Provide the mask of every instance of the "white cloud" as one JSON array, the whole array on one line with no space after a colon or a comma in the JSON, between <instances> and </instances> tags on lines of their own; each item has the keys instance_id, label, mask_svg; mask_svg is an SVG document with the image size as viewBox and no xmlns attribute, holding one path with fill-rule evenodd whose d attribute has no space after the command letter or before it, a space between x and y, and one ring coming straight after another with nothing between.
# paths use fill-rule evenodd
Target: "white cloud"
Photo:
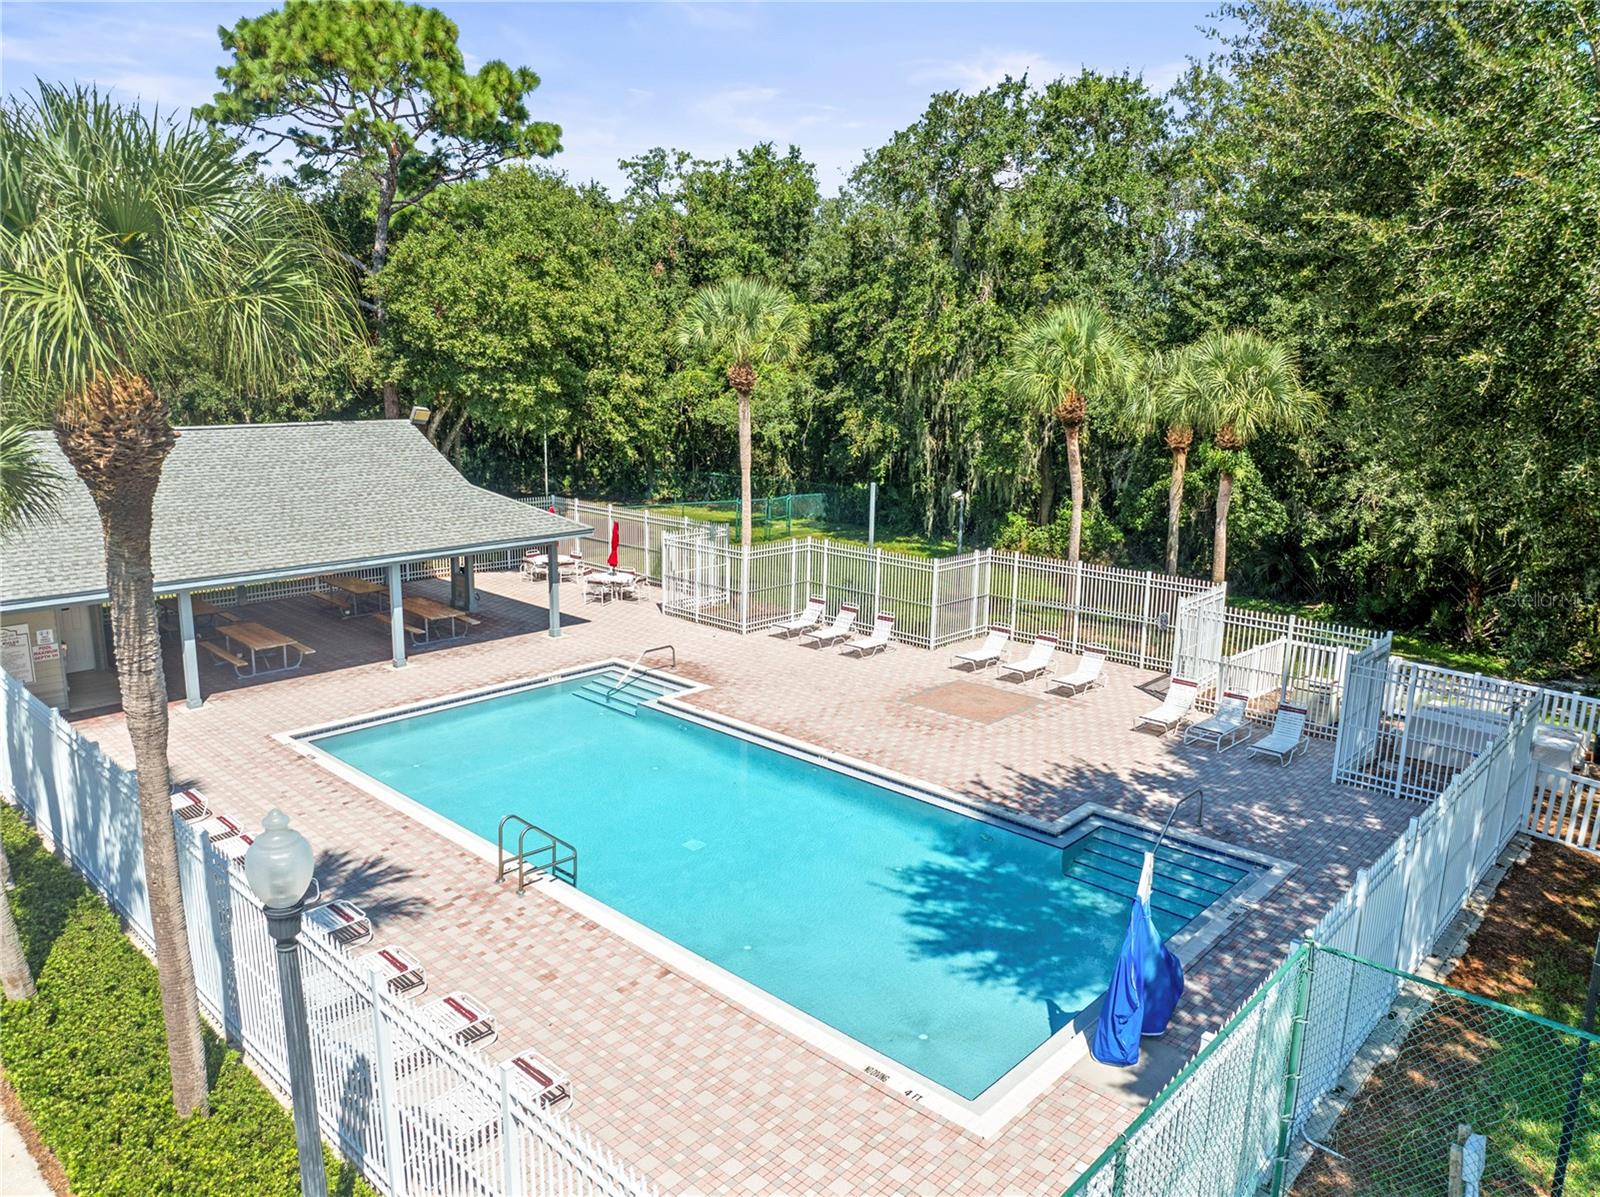
<instances>
[{"instance_id":1,"label":"white cloud","mask_svg":"<svg viewBox=\"0 0 1600 1197\"><path fill-rule=\"evenodd\" d=\"M780 136L769 112L763 111L781 94L778 88L748 86L725 89L710 94L695 102L691 108L694 113L720 126L759 140L769 140Z\"/></svg>"},{"instance_id":2,"label":"white cloud","mask_svg":"<svg viewBox=\"0 0 1600 1197\"><path fill-rule=\"evenodd\" d=\"M677 14L690 25L701 29L722 32L752 29L756 23L755 5L749 3L729 2L697 3L677 2L669 5L669 10Z\"/></svg>"},{"instance_id":3,"label":"white cloud","mask_svg":"<svg viewBox=\"0 0 1600 1197\"><path fill-rule=\"evenodd\" d=\"M985 49L961 59L923 59L913 63L909 78L912 83L948 87L966 91L977 91L1001 82L1007 77L1018 79L1027 76L1031 84L1037 86L1069 73L1069 69L1058 64L1042 53L1035 51Z\"/></svg>"},{"instance_id":4,"label":"white cloud","mask_svg":"<svg viewBox=\"0 0 1600 1197\"><path fill-rule=\"evenodd\" d=\"M1188 60L1178 60L1143 68L1141 74L1148 89L1153 93L1162 94L1169 90L1177 83L1189 66Z\"/></svg>"}]
</instances>

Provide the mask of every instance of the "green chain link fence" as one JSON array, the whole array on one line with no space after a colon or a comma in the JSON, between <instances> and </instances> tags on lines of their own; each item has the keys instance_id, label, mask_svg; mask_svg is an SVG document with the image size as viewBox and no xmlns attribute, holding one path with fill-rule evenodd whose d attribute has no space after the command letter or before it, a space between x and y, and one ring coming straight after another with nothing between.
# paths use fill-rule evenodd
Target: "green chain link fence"
<instances>
[{"instance_id":1,"label":"green chain link fence","mask_svg":"<svg viewBox=\"0 0 1600 1197\"><path fill-rule=\"evenodd\" d=\"M1221 1030L1066 1192L1071 1197L1283 1197L1593 1197L1600 1189L1600 1037L1308 941L1300 945ZM1312 1092L1301 1065L1331 1048L1346 1066Z\"/></svg>"}]
</instances>

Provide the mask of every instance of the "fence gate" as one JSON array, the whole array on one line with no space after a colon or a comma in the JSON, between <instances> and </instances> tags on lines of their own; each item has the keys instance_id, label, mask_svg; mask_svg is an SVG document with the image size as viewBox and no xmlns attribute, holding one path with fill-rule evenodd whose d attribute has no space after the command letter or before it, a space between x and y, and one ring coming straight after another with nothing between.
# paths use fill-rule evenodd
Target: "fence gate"
<instances>
[{"instance_id":1,"label":"fence gate","mask_svg":"<svg viewBox=\"0 0 1600 1197\"><path fill-rule=\"evenodd\" d=\"M731 564L727 547L699 530L667 533L661 539L663 607L667 613L696 620L730 604Z\"/></svg>"},{"instance_id":2,"label":"fence gate","mask_svg":"<svg viewBox=\"0 0 1600 1197\"><path fill-rule=\"evenodd\" d=\"M1226 584L1220 584L1195 594L1183 596L1177 601L1176 632L1172 669L1173 676L1186 678L1198 683L1200 695L1211 697L1218 683L1222 659L1223 636L1226 617Z\"/></svg>"},{"instance_id":3,"label":"fence gate","mask_svg":"<svg viewBox=\"0 0 1600 1197\"><path fill-rule=\"evenodd\" d=\"M1364 784L1372 773L1382 733L1384 698L1389 672L1392 633L1387 633L1347 659L1340 716L1335 743L1333 781L1359 785Z\"/></svg>"}]
</instances>

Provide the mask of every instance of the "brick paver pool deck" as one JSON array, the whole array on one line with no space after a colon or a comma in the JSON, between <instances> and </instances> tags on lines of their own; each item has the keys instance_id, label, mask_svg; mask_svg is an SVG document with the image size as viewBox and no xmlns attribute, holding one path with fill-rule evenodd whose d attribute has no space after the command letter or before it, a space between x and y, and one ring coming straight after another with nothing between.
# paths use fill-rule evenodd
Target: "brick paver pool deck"
<instances>
[{"instance_id":1,"label":"brick paver pool deck","mask_svg":"<svg viewBox=\"0 0 1600 1197\"><path fill-rule=\"evenodd\" d=\"M416 653L403 671L389 666L387 628L369 619L342 620L307 598L252 607L252 616L318 648L303 672L238 682L227 669L204 669L205 706L172 709L171 752L175 783L201 786L219 811L254 822L271 806L282 806L318 848L323 893L361 902L379 923L377 942L404 942L424 960L435 992L465 988L490 1005L502 1029L493 1060L530 1046L573 1074L571 1116L671 1193L1058 1194L1137 1112L1136 1106L1070 1073L990 1139L982 1139L838 1062L533 888L519 898L478 858L282 745L274 734L610 657L630 658L651 644L674 643L679 673L708 685L688 701L944 787L975 802L1052 821L1088 801L1157 823L1187 788L1204 786L1206 835L1294 863L1294 871L1189 968L1187 992L1168 1038L1187 1054L1263 979L1284 953L1403 827L1414 806L1330 783L1330 749L1321 743L1287 769L1247 757L1241 748L1221 755L1133 729L1138 713L1156 706L1164 677L1111 665L1106 687L1072 700L1024 689L1041 701L986 724L908 700L957 677L946 653L903 647L861 662L760 634L742 637L662 615L649 589L638 603L581 604L577 586L563 587L563 637L548 638L543 586L508 574L482 576L484 625L469 640ZM109 714L77 724L119 759L132 763L122 717ZM628 768L628 762L593 760L589 770ZM445 597L444 583L417 583L418 591Z\"/></svg>"}]
</instances>

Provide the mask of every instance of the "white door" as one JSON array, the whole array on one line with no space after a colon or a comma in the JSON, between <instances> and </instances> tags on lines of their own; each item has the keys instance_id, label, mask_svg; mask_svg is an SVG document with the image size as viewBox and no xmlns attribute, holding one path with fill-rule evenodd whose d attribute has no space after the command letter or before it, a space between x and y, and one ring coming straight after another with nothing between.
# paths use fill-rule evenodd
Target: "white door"
<instances>
[{"instance_id":1,"label":"white door","mask_svg":"<svg viewBox=\"0 0 1600 1197\"><path fill-rule=\"evenodd\" d=\"M64 655L67 674L95 669L97 665L96 647L99 635L100 609L97 604L84 604L60 609L58 616L59 637L65 650Z\"/></svg>"}]
</instances>

